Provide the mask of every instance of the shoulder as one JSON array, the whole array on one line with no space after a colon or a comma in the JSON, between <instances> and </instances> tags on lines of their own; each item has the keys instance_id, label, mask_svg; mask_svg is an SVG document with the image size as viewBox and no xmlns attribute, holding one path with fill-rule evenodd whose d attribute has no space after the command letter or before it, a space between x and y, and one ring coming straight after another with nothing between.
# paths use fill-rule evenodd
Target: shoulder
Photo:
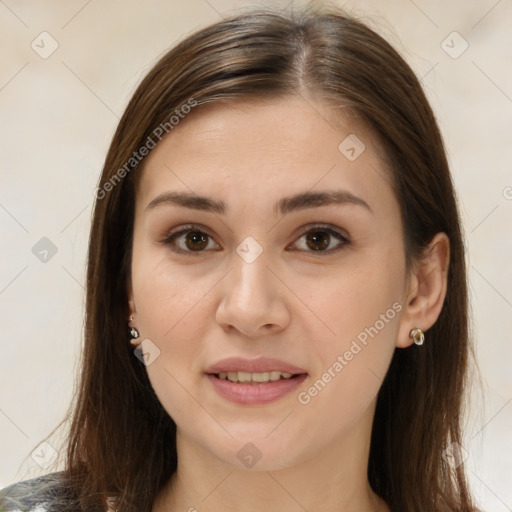
<instances>
[{"instance_id":1,"label":"shoulder","mask_svg":"<svg viewBox=\"0 0 512 512\"><path fill-rule=\"evenodd\" d=\"M74 512L72 502L69 498L69 491L66 484L63 472L56 472L48 475L19 482L0 490L0 512Z\"/></svg>"}]
</instances>

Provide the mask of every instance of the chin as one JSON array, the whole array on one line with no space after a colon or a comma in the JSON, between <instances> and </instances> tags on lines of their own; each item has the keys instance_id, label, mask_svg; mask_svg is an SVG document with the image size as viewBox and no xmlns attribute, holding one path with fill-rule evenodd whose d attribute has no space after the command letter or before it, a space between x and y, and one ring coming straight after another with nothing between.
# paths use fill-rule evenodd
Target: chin
<instances>
[{"instance_id":1,"label":"chin","mask_svg":"<svg viewBox=\"0 0 512 512\"><path fill-rule=\"evenodd\" d=\"M277 428L273 434L267 435L276 427L276 423L268 429L266 424L264 430L257 424L250 428L240 429L243 433L236 434L227 428L233 436L221 444L211 445L212 437L204 440L204 446L218 459L225 463L238 469L253 471L279 471L295 465L302 459L307 459L306 453L298 453L297 448L303 448L301 441L285 431L277 433Z\"/></svg>"}]
</instances>

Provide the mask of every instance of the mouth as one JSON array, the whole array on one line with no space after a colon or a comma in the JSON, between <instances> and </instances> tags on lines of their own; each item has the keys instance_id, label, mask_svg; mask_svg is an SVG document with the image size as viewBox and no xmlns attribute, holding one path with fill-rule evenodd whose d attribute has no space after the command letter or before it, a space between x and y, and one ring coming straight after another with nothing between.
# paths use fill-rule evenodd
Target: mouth
<instances>
[{"instance_id":1,"label":"mouth","mask_svg":"<svg viewBox=\"0 0 512 512\"><path fill-rule=\"evenodd\" d=\"M213 374L209 374L220 380L228 381L232 383L245 384L264 384L284 380L292 380L308 374L304 373L293 373L277 371L261 372L253 372L253 373L242 371L231 371L229 372L221 372Z\"/></svg>"},{"instance_id":2,"label":"mouth","mask_svg":"<svg viewBox=\"0 0 512 512\"><path fill-rule=\"evenodd\" d=\"M238 404L251 405L258 405L270 403L289 395L299 387L308 376L306 370L281 360L267 357L261 357L254 359L250 359L239 357L231 357L219 361L206 369L206 375L214 391L225 400Z\"/></svg>"},{"instance_id":3,"label":"mouth","mask_svg":"<svg viewBox=\"0 0 512 512\"><path fill-rule=\"evenodd\" d=\"M262 405L277 401L288 395L293 394L297 389L308 377L308 373L292 374L288 372L271 371L267 372L252 373L246 372L220 372L217 374L206 374L213 390L224 399L235 404L249 406Z\"/></svg>"}]
</instances>

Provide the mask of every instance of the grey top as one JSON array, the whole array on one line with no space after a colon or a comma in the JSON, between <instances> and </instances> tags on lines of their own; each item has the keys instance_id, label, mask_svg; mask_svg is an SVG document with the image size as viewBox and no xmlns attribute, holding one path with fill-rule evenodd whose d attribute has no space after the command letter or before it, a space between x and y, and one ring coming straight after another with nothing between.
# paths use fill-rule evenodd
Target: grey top
<instances>
[{"instance_id":1,"label":"grey top","mask_svg":"<svg viewBox=\"0 0 512 512\"><path fill-rule=\"evenodd\" d=\"M62 472L56 472L48 475L19 482L0 490L0 512L80 512L66 487Z\"/></svg>"}]
</instances>

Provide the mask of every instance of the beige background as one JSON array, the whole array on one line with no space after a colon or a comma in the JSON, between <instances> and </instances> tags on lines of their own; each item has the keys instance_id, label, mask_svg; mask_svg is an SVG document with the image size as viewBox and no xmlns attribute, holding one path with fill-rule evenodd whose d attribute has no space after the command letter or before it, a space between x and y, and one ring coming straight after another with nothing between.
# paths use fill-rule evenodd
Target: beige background
<instances>
[{"instance_id":1,"label":"beige background","mask_svg":"<svg viewBox=\"0 0 512 512\"><path fill-rule=\"evenodd\" d=\"M93 192L115 125L137 83L160 55L184 35L252 3L234 0L142 1L59 0L47 1L0 0L0 43L3 50L0 79L2 167L0 195L0 222L3 250L0 271L0 323L3 347L0 362L0 486L44 472L29 455L61 419L71 398L81 339L84 271ZM477 354L484 381L484 397L474 396L464 448L469 452L468 471L475 492L485 510L496 512L512 510L512 435L512 378L510 373L512 318L512 175L511 171L512 63L512 3L508 0L453 1L389 0L348 1L343 6L363 17L398 48L421 77L436 112L446 140L465 225ZM31 250L42 237L48 237L58 250L43 263ZM38 452L47 463L51 462L51 447ZM59 47L47 57L54 43ZM467 45L467 51L452 59Z\"/></svg>"}]
</instances>

